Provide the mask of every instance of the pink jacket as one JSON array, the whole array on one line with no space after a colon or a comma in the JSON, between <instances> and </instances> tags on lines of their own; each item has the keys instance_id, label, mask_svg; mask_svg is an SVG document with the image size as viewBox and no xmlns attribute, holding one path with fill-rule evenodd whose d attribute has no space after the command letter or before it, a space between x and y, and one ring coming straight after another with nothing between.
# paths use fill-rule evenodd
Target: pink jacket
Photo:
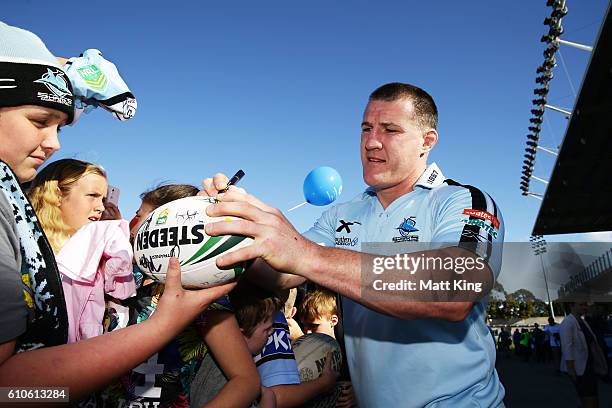
<instances>
[{"instance_id":1,"label":"pink jacket","mask_svg":"<svg viewBox=\"0 0 612 408\"><path fill-rule=\"evenodd\" d=\"M69 325L68 342L70 343L100 335L103 331L103 320L105 309L105 293L117 299L124 299L135 295L136 291L134 277L132 273L132 262L133 254L129 239L128 223L124 220L91 222L79 229L61 249L56 257L59 270L62 277L62 283L66 302Z\"/></svg>"}]
</instances>

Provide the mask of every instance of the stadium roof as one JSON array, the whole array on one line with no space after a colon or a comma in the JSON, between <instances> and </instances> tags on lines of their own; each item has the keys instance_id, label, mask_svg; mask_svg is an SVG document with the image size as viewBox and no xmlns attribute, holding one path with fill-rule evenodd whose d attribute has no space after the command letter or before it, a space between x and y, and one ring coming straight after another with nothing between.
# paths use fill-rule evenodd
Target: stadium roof
<instances>
[{"instance_id":1,"label":"stadium roof","mask_svg":"<svg viewBox=\"0 0 612 408\"><path fill-rule=\"evenodd\" d=\"M533 235L543 235L605 231L612 231L612 17L610 5L607 11L567 128L566 133L534 226Z\"/></svg>"}]
</instances>

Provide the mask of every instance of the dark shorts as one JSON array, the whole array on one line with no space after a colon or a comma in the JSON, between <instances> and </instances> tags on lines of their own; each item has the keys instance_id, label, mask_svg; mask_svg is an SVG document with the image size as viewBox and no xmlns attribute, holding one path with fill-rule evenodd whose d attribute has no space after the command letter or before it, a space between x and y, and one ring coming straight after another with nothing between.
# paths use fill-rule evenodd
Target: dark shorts
<instances>
[{"instance_id":1,"label":"dark shorts","mask_svg":"<svg viewBox=\"0 0 612 408\"><path fill-rule=\"evenodd\" d=\"M583 375L578 377L577 375L575 385L577 392L580 397L593 397L598 395L598 378L590 366L587 366Z\"/></svg>"}]
</instances>

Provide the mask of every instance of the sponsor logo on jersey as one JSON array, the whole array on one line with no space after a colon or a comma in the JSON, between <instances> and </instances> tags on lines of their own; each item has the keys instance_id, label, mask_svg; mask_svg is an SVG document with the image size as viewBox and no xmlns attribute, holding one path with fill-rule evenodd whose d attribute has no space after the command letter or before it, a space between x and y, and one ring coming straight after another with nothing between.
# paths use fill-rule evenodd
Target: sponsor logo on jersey
<instances>
[{"instance_id":1,"label":"sponsor logo on jersey","mask_svg":"<svg viewBox=\"0 0 612 408\"><path fill-rule=\"evenodd\" d=\"M477 232L472 231L468 230L469 231L463 231L461 235L464 237L480 242L484 242L488 241L488 239Z\"/></svg>"},{"instance_id":2,"label":"sponsor logo on jersey","mask_svg":"<svg viewBox=\"0 0 612 408\"><path fill-rule=\"evenodd\" d=\"M358 237L342 236L338 236L340 237L335 237L335 246L346 246L353 247L357 246L359 241ZM357 221L347 221L340 219L338 228L336 230L337 233L345 232L350 235L353 232L351 228L353 226L361 226L362 224Z\"/></svg>"},{"instance_id":3,"label":"sponsor logo on jersey","mask_svg":"<svg viewBox=\"0 0 612 408\"><path fill-rule=\"evenodd\" d=\"M344 220L340 219L342 220L339 220L340 225L336 230L336 232L341 232L346 229L346 233L349 233L350 235L351 231L350 226L357 225L361 225L361 223L357 221L348 222Z\"/></svg>"},{"instance_id":4,"label":"sponsor logo on jersey","mask_svg":"<svg viewBox=\"0 0 612 408\"><path fill-rule=\"evenodd\" d=\"M493 238L497 238L497 233L496 229L492 226L486 223L484 220L480 219L469 219L463 221L468 225L476 226L480 228L485 230L485 231L493 236Z\"/></svg>"},{"instance_id":5,"label":"sponsor logo on jersey","mask_svg":"<svg viewBox=\"0 0 612 408\"><path fill-rule=\"evenodd\" d=\"M335 245L338 246L349 246L354 247L357 245L358 241L358 237L351 238L349 237L336 237L335 240Z\"/></svg>"},{"instance_id":6,"label":"sponsor logo on jersey","mask_svg":"<svg viewBox=\"0 0 612 408\"><path fill-rule=\"evenodd\" d=\"M470 216L484 220L490 221L495 229L499 229L500 225L500 223L498 219L493 215L488 212L482 210L470 209L464 209L462 213Z\"/></svg>"}]
</instances>

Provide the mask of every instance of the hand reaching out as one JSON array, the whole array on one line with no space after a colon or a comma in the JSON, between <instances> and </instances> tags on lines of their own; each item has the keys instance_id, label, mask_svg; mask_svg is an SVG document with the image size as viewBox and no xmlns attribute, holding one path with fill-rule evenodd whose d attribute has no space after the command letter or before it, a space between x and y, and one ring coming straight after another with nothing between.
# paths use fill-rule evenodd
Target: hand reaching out
<instances>
[{"instance_id":1,"label":"hand reaching out","mask_svg":"<svg viewBox=\"0 0 612 408\"><path fill-rule=\"evenodd\" d=\"M230 283L223 285L205 289L195 290L188 290L183 288L181 282L181 273L178 258L171 258L169 262L164 291L161 297L157 309L150 319L160 320L164 323L160 327L175 328L177 333L189 324L213 302L229 292L235 287L236 283Z\"/></svg>"},{"instance_id":2,"label":"hand reaching out","mask_svg":"<svg viewBox=\"0 0 612 408\"><path fill-rule=\"evenodd\" d=\"M341 387L341 391L336 401L336 408L349 408L354 406L356 403L351 381L344 381L339 383Z\"/></svg>"},{"instance_id":3,"label":"hand reaching out","mask_svg":"<svg viewBox=\"0 0 612 408\"><path fill-rule=\"evenodd\" d=\"M326 392L330 391L336 383L338 376L339 378L339 373L334 370L332 365L333 359L332 352L327 352L325 359L325 363L323 369L319 378L323 378L326 385Z\"/></svg>"},{"instance_id":4,"label":"hand reaching out","mask_svg":"<svg viewBox=\"0 0 612 408\"><path fill-rule=\"evenodd\" d=\"M105 202L104 205L105 209L103 213L102 212L101 220L118 220L122 219L122 216L120 211L118 207L114 204L109 202Z\"/></svg>"}]
</instances>

